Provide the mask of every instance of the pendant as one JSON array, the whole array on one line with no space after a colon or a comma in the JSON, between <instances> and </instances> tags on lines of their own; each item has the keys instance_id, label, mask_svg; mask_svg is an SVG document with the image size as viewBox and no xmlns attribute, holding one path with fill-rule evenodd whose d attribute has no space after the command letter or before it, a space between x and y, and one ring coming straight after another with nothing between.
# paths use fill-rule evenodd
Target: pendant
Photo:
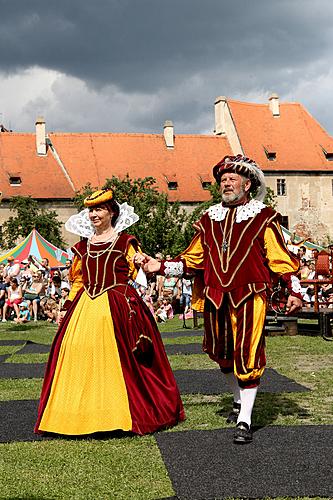
<instances>
[{"instance_id":1,"label":"pendant","mask_svg":"<svg viewBox=\"0 0 333 500\"><path fill-rule=\"evenodd\" d=\"M222 245L222 251L225 253L227 251L228 247L228 241L227 243L226 239L224 239Z\"/></svg>"}]
</instances>

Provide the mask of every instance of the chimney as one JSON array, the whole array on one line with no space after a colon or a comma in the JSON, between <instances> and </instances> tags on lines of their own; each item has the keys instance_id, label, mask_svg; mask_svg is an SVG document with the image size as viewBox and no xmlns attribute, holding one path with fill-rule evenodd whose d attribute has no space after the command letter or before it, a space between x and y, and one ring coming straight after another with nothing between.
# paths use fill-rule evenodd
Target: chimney
<instances>
[{"instance_id":1,"label":"chimney","mask_svg":"<svg viewBox=\"0 0 333 500\"><path fill-rule=\"evenodd\" d=\"M224 96L220 96L215 99L215 131L214 131L216 135L225 135L226 133L226 124L225 109L227 101L227 98Z\"/></svg>"},{"instance_id":2,"label":"chimney","mask_svg":"<svg viewBox=\"0 0 333 500\"><path fill-rule=\"evenodd\" d=\"M280 116L279 103L279 96L275 93L273 93L269 98L269 107L273 115L273 117L278 117Z\"/></svg>"},{"instance_id":3,"label":"chimney","mask_svg":"<svg viewBox=\"0 0 333 500\"><path fill-rule=\"evenodd\" d=\"M45 120L42 116L38 116L36 120L35 127L36 125L36 144L37 154L41 156L45 156L47 151L46 144L46 133Z\"/></svg>"},{"instance_id":4,"label":"chimney","mask_svg":"<svg viewBox=\"0 0 333 500\"><path fill-rule=\"evenodd\" d=\"M174 148L174 129L173 122L169 120L166 120L164 124L164 137L166 145L167 148L172 149Z\"/></svg>"}]
</instances>

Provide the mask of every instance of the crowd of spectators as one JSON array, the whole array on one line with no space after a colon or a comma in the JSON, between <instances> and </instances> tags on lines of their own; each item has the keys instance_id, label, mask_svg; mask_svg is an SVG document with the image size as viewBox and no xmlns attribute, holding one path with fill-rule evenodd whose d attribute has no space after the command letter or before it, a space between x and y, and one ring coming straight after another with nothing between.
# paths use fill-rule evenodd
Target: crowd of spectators
<instances>
[{"instance_id":1,"label":"crowd of spectators","mask_svg":"<svg viewBox=\"0 0 333 500\"><path fill-rule=\"evenodd\" d=\"M315 285L311 283L311 280L317 279L331 281L331 274L327 275L321 275L323 274L316 275L315 256L311 251L307 251L306 246L301 246L298 251L297 255L300 262L300 266L298 276L301 281L301 291L305 307L312 307L315 301ZM326 307L333 308L333 283L323 283L317 286L319 307Z\"/></svg>"},{"instance_id":2,"label":"crowd of spectators","mask_svg":"<svg viewBox=\"0 0 333 500\"><path fill-rule=\"evenodd\" d=\"M47 257L40 261L31 255L27 259L20 261L9 255L7 264L0 264L0 321L5 322L12 320L18 323L41 320L58 323L60 310L70 291L69 272L71 265L71 261L67 259L65 267L50 268ZM192 292L192 283L190 279L178 279L156 275L149 278L147 287L132 283L150 310L157 322L164 322L173 318L175 314L179 314L181 318L192 318L191 300ZM162 255L157 253L157 258L162 259Z\"/></svg>"},{"instance_id":3,"label":"crowd of spectators","mask_svg":"<svg viewBox=\"0 0 333 500\"><path fill-rule=\"evenodd\" d=\"M31 321L45 320L51 322L58 323L58 319L61 307L69 293L70 289L69 276L69 270L71 266L71 261L67 259L65 267L50 268L48 259L44 258L40 261L31 255L26 259L21 261L11 256L8 257L7 264L0 264L0 315L2 323L12 320L18 323L25 323Z\"/></svg>"}]
</instances>

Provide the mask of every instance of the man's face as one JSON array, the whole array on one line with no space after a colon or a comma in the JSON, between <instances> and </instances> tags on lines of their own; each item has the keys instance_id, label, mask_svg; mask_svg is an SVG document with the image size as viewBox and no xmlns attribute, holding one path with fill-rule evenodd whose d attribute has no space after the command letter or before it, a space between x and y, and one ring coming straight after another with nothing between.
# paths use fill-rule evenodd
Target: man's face
<instances>
[{"instance_id":1,"label":"man's face","mask_svg":"<svg viewBox=\"0 0 333 500\"><path fill-rule=\"evenodd\" d=\"M224 173L221 178L221 188L220 186L223 202L227 205L233 205L243 201L247 201L250 187L251 183L248 179L244 179L243 177L236 173Z\"/></svg>"}]
</instances>

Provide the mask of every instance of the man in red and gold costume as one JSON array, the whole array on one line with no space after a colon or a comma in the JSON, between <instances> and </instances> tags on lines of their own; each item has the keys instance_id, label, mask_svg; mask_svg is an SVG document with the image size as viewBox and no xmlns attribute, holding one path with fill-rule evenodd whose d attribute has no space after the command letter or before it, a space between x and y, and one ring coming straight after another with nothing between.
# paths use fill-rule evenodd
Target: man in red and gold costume
<instances>
[{"instance_id":1,"label":"man in red and gold costume","mask_svg":"<svg viewBox=\"0 0 333 500\"><path fill-rule=\"evenodd\" d=\"M265 346L264 327L269 291L272 285L272 276L279 277L288 291L286 313L290 314L302 306L299 281L295 274L298 269L298 260L290 254L285 244L279 223L279 214L262 202L266 192L264 174L252 159L240 155L225 157L214 167L213 174L221 188L222 202L209 208L194 226L197 232L189 246L177 259L158 262L146 255L143 262L141 256L137 255L137 262L141 262L145 271L177 276L187 273L196 273L192 308L204 311L204 334L203 349L220 367L234 396L233 408L226 421L236 424L234 442L239 444L252 442L251 417L259 383L265 368Z\"/></svg>"}]
</instances>

